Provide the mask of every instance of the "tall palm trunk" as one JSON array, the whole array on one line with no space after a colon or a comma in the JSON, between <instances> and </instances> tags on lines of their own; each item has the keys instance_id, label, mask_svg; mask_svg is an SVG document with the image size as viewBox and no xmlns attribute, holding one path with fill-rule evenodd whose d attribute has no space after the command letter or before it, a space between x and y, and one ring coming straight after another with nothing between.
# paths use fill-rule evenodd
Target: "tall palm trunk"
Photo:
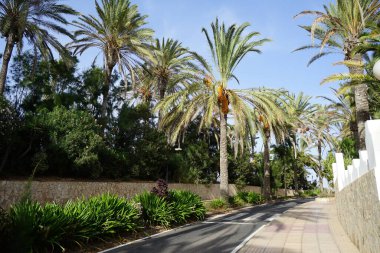
<instances>
[{"instance_id":1,"label":"tall palm trunk","mask_svg":"<svg viewBox=\"0 0 380 253\"><path fill-rule=\"evenodd\" d=\"M4 50L2 66L0 74L0 95L3 95L5 90L7 73L9 64L14 46L15 42L13 34L9 34L6 41L6 45Z\"/></svg>"},{"instance_id":2,"label":"tall palm trunk","mask_svg":"<svg viewBox=\"0 0 380 253\"><path fill-rule=\"evenodd\" d=\"M101 122L102 130L104 131L106 127L107 123L107 118L108 102L110 86L111 86L112 71L115 65L116 64L107 64L105 67L105 81L102 89L102 93L103 99L101 109Z\"/></svg>"},{"instance_id":3,"label":"tall palm trunk","mask_svg":"<svg viewBox=\"0 0 380 253\"><path fill-rule=\"evenodd\" d=\"M265 134L264 140L264 144L263 142L264 148L264 158L263 156L264 162L264 170L263 189L263 194L266 199L270 199L271 192L270 181L270 168L269 151L269 147L270 129L265 128L264 131L264 136Z\"/></svg>"},{"instance_id":4,"label":"tall palm trunk","mask_svg":"<svg viewBox=\"0 0 380 253\"><path fill-rule=\"evenodd\" d=\"M365 137L365 123L369 118L369 108L367 86L364 82L355 86L354 89L355 105L356 115L357 131L354 132L355 136L357 150L366 150ZM363 74L363 68L354 66L355 67L349 67L350 74ZM356 61L361 61L361 54L356 54L351 58ZM346 56L346 59L350 59L350 57Z\"/></svg>"},{"instance_id":5,"label":"tall palm trunk","mask_svg":"<svg viewBox=\"0 0 380 253\"><path fill-rule=\"evenodd\" d=\"M322 193L323 191L323 185L322 168L322 143L320 139L319 138L317 147L318 149L318 166L317 173L318 171L319 186Z\"/></svg>"},{"instance_id":6,"label":"tall palm trunk","mask_svg":"<svg viewBox=\"0 0 380 253\"><path fill-rule=\"evenodd\" d=\"M220 110L220 191L221 197L226 199L229 195L228 184L228 169L227 148L227 115L225 114Z\"/></svg>"}]
</instances>

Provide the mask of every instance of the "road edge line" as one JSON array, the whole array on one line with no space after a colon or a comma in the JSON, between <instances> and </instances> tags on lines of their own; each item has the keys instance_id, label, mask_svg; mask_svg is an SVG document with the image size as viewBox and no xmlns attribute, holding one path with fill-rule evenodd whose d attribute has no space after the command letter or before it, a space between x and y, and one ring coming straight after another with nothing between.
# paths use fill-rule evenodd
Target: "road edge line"
<instances>
[{"instance_id":1,"label":"road edge line","mask_svg":"<svg viewBox=\"0 0 380 253\"><path fill-rule=\"evenodd\" d=\"M244 241L240 243L237 247L235 247L231 253L237 253L250 239L258 233L261 229L267 225L268 224L264 224L255 231L248 236L248 237L244 239Z\"/></svg>"}]
</instances>

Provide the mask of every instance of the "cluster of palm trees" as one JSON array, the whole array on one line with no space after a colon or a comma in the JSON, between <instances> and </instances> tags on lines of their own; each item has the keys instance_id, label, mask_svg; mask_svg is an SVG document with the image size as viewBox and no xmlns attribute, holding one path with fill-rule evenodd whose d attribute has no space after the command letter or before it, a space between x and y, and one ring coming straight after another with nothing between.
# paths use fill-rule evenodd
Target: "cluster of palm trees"
<instances>
[{"instance_id":1,"label":"cluster of palm trees","mask_svg":"<svg viewBox=\"0 0 380 253\"><path fill-rule=\"evenodd\" d=\"M0 31L6 42L0 76L0 93L5 94L7 71L15 45L21 52L24 42L28 42L34 51L47 58L53 59L52 49L56 50L65 61L70 62L72 54L79 55L91 48L97 48L103 57L104 79L100 122L106 132L108 115L113 112L109 105L109 98L113 72L117 71L126 85L130 88L140 102L152 104L157 115L159 128L167 134L168 141L173 144L181 140L191 122L196 119L200 121L199 130L212 127L220 130L217 138L220 151L220 187L222 196L229 196L227 148L230 140L236 155L245 148L254 149L253 144L257 134L262 137L264 149L264 184L263 191L266 197L271 195L270 178L270 141L280 142L290 140L294 148L294 156L306 150L312 153L313 148L317 149L314 166L322 186L323 171L322 160L322 148L333 143L332 133L338 133L347 127L347 115L343 113L346 108L335 103L331 106L318 106L311 103L311 97L302 94L296 95L283 90L276 90L264 88L240 89L231 89L231 81L239 81L234 71L245 56L251 53L260 53L258 47L269 41L268 39L257 39L260 33L248 31L249 23L228 26L216 19L211 25L211 30L203 29L212 57L212 64L208 63L203 57L185 47L178 41L171 39L153 39L154 31L146 27L146 16L139 14L138 7L127 0L107 0L95 1L97 16L79 14L73 9L54 0L1 0L0 5ZM306 11L301 14L314 14L318 16L311 26L304 27L314 38L319 39L322 43L300 48L342 49L345 56L343 63L350 67L350 81L362 78L363 70L363 53L371 49L361 47L376 39L368 30L372 21L376 20L379 8L377 1L359 0L339 1L325 8L326 13ZM361 82L353 87L357 115L350 114L349 120L358 122L359 144L363 149L362 130L364 121L369 118L368 100L366 96L366 84ZM80 15L73 23L77 30L72 34L66 30L68 15ZM68 45L63 45L54 37L53 33L60 33L73 39ZM321 50L311 61L329 53Z\"/></svg>"}]
</instances>

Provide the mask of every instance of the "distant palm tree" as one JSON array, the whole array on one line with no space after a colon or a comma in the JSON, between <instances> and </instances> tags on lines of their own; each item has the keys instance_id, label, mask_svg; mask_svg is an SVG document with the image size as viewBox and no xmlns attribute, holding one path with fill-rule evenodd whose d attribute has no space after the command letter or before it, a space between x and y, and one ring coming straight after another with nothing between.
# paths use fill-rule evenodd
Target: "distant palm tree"
<instances>
[{"instance_id":1,"label":"distant palm tree","mask_svg":"<svg viewBox=\"0 0 380 253\"><path fill-rule=\"evenodd\" d=\"M250 89L234 90L228 88L228 84L231 79L237 79L233 72L243 58L250 52L261 52L256 48L269 40L265 39L255 41L252 39L260 33L254 32L250 32L245 35L243 35L249 24L245 23L239 26L233 25L227 28L217 20L211 24L212 33L212 37L206 29L201 30L205 33L211 51L214 63L217 69L218 79L215 76L211 68L202 57L195 54L194 55L202 64L206 71L203 81L194 82L190 84L185 84L181 91L168 95L157 104L156 110L162 113L163 117L160 123L160 128L165 129L168 134L169 140L174 143L190 122L199 117L201 118L200 122L199 129L208 128L212 125L220 129L219 137L220 149L220 188L221 196L225 197L229 195L228 188L227 134L227 116L231 115L235 140L239 142L239 147L243 147L247 135L249 131L254 129L253 122L255 118L254 113L255 110L268 112L278 110L277 104L274 102L280 94L280 91L260 89ZM269 114L268 117L275 117L275 114Z\"/></svg>"},{"instance_id":2,"label":"distant palm tree","mask_svg":"<svg viewBox=\"0 0 380 253\"><path fill-rule=\"evenodd\" d=\"M53 55L51 49L54 48L62 56L68 56L68 53L64 46L53 36L52 32L62 34L72 38L72 35L61 25L68 25L68 22L63 15L75 15L76 13L73 9L65 5L58 4L59 0L42 0L38 1L24 0L1 0L0 5L0 35L6 39L6 43L3 55L3 59L0 74L0 94L3 94L5 90L8 67L14 47L16 45L21 52L24 39L37 51L44 57L52 59Z\"/></svg>"},{"instance_id":3,"label":"distant palm tree","mask_svg":"<svg viewBox=\"0 0 380 253\"><path fill-rule=\"evenodd\" d=\"M156 39L152 52L153 55L148 64L148 72L150 73L153 90L157 91L159 100L162 100L167 92L171 93L176 91L177 85L183 82L189 81L194 78L198 70L198 68L194 65L193 61L195 58L187 48L184 48L180 42L172 39L161 39L163 40Z\"/></svg>"},{"instance_id":4,"label":"distant palm tree","mask_svg":"<svg viewBox=\"0 0 380 253\"><path fill-rule=\"evenodd\" d=\"M313 61L326 54L321 51L326 46L341 49L344 55L345 61L362 61L362 54L358 53L354 50L360 43L360 37L365 33L367 28L379 19L379 14L380 2L376 0L337 0L336 3L325 6L325 12L315 11L304 11L297 15L311 14L316 16L311 26L304 28L310 32L312 37L321 40L320 44L321 52L312 58ZM365 140L364 125L365 121L369 119L369 112L367 88L366 84L362 83L356 85L354 89L356 114L358 133L356 140L358 145L358 149L362 150L365 149ZM348 66L350 74L363 74L363 68L355 65ZM310 45L299 49L311 48Z\"/></svg>"},{"instance_id":5,"label":"distant palm tree","mask_svg":"<svg viewBox=\"0 0 380 253\"><path fill-rule=\"evenodd\" d=\"M288 130L288 134L287 138L291 141L294 149L294 160L298 159L297 158L298 154L306 155L305 150L306 137L307 133L310 129L312 119L316 110L315 105L310 102L312 97L304 95L302 92L297 95L293 94L288 94L283 105L285 111L288 116L288 123L289 121ZM296 163L293 163L294 183L295 187L295 191L298 192L298 176L301 172L298 167Z\"/></svg>"},{"instance_id":6,"label":"distant palm tree","mask_svg":"<svg viewBox=\"0 0 380 253\"><path fill-rule=\"evenodd\" d=\"M288 119L279 102L278 97L272 101L278 106L276 110L271 109L270 108L268 112L264 107L257 111L259 113L255 122L255 128L259 129L259 133L263 141L263 145L264 149L263 154L264 169L263 178L263 194L266 199L270 199L271 193L270 174L271 176L270 161L270 147L271 137L273 136L277 143L284 142L287 132L287 121Z\"/></svg>"},{"instance_id":7,"label":"distant palm tree","mask_svg":"<svg viewBox=\"0 0 380 253\"><path fill-rule=\"evenodd\" d=\"M125 79L128 71L134 84L135 79L135 67L140 64L142 59L146 58L150 54L149 47L149 42L152 40L153 30L144 27L147 16L143 16L139 13L136 5L131 5L130 0L102 0L100 6L97 0L95 3L98 17L82 15L78 21L74 21L74 25L79 29L75 32L76 40L68 45L72 48L75 48L75 53L81 54L89 48L97 48L101 50L104 58L105 81L102 91L103 98L101 110L101 116L103 128L106 126L106 121L108 105L108 99L111 82L111 77L115 66L118 65L119 72Z\"/></svg>"},{"instance_id":8,"label":"distant palm tree","mask_svg":"<svg viewBox=\"0 0 380 253\"><path fill-rule=\"evenodd\" d=\"M331 127L336 123L337 119L335 115L336 112L332 110L329 110L328 106L324 105L318 105L311 122L312 124L310 128L308 136L309 138L309 142L314 144L317 149L317 157L315 161L316 166L314 168L319 180L319 186L321 191L323 191L323 178L322 153L322 148L325 146L329 146L331 150L334 143L334 139L331 133Z\"/></svg>"}]
</instances>

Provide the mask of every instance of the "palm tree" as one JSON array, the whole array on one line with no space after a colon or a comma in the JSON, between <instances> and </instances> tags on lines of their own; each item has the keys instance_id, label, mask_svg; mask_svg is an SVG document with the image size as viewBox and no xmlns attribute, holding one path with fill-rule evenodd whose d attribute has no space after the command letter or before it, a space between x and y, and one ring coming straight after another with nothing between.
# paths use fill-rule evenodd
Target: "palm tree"
<instances>
[{"instance_id":1,"label":"palm tree","mask_svg":"<svg viewBox=\"0 0 380 253\"><path fill-rule=\"evenodd\" d=\"M261 114L259 114L255 123L255 128L258 129L260 134L263 141L264 152L263 153L264 170L263 177L263 194L266 199L270 199L271 193L270 174L271 176L270 161L270 148L271 136L273 135L277 143L284 141L287 130L287 117L284 112L281 108L281 104L279 102L277 98L273 101L277 106L278 110L272 110L266 111L264 107L260 110ZM269 117L267 116L272 115Z\"/></svg>"},{"instance_id":2,"label":"palm tree","mask_svg":"<svg viewBox=\"0 0 380 253\"><path fill-rule=\"evenodd\" d=\"M62 34L72 38L70 33L61 25L68 25L68 21L65 19L65 15L75 15L76 13L73 9L65 5L58 4L59 0L42 0L38 1L22 0L2 0L0 3L0 30L2 37L6 38L6 43L3 55L3 59L0 74L0 94L4 93L6 85L6 80L8 67L15 45L21 52L24 39L33 47L37 54L38 50L42 56L46 58L53 59L53 55L51 48L57 50L60 55L64 57L68 56L68 52L52 34L52 32Z\"/></svg>"},{"instance_id":3,"label":"palm tree","mask_svg":"<svg viewBox=\"0 0 380 253\"><path fill-rule=\"evenodd\" d=\"M151 76L151 83L154 90L158 91L158 96L159 100L162 100L167 92L171 93L176 91L177 85L180 83L188 81L195 77L195 73L199 70L193 63L194 55L185 48L184 48L180 42L172 39L163 39L162 40L156 39L156 41L152 51L153 53L152 59L148 62L148 71Z\"/></svg>"},{"instance_id":4,"label":"palm tree","mask_svg":"<svg viewBox=\"0 0 380 253\"><path fill-rule=\"evenodd\" d=\"M83 15L73 24L79 29L75 32L76 40L68 45L75 49L75 53L81 54L89 48L97 48L101 50L104 60L105 81L102 91L103 98L101 110L101 116L103 128L106 126L106 121L108 105L108 99L111 82L112 72L117 64L118 70L125 80L128 71L134 84L135 79L135 67L140 64L142 59L146 58L150 53L148 48L154 31L144 27L147 16L139 14L136 4L132 6L129 0L102 0L100 6L97 0L95 2L98 18L91 15L87 16Z\"/></svg>"},{"instance_id":5,"label":"palm tree","mask_svg":"<svg viewBox=\"0 0 380 253\"><path fill-rule=\"evenodd\" d=\"M321 191L323 191L323 177L322 154L322 148L329 145L331 150L334 142L333 137L331 133L331 128L334 124L336 122L335 111L329 110L328 106L318 105L313 117L311 121L312 124L309 131L309 143L313 143L317 149L317 157L316 162L315 160L316 165L314 169L319 179L319 186Z\"/></svg>"},{"instance_id":6,"label":"palm tree","mask_svg":"<svg viewBox=\"0 0 380 253\"><path fill-rule=\"evenodd\" d=\"M289 118L288 134L287 138L289 138L293 146L294 150L294 161L296 161L298 153L304 153L305 139L307 132L310 130L311 120L314 115L315 109L315 105L310 102L311 98L312 97L304 95L302 92L297 95L293 94L289 94L286 96L286 100L284 104L285 111ZM296 163L293 163L294 183L295 187L295 191L298 192L298 176L300 173L299 169Z\"/></svg>"},{"instance_id":7,"label":"palm tree","mask_svg":"<svg viewBox=\"0 0 380 253\"><path fill-rule=\"evenodd\" d=\"M340 47L343 52L346 61L362 61L362 55L354 50L360 43L360 37L372 23L379 19L380 12L378 11L380 7L380 2L376 0L337 0L335 4L331 4L325 7L325 12L315 11L304 11L297 15L311 14L316 16L311 26L307 28L310 32L312 39L316 38L321 40L321 52L325 45L336 47ZM369 119L369 112L367 88L366 84L362 83L356 85L354 89L356 114L358 133L356 137L359 151L365 149L365 138L364 127L365 121ZM363 74L363 68L356 66L348 66L349 70L351 74ZM314 57L314 60L325 54L319 53L320 54Z\"/></svg>"},{"instance_id":8,"label":"palm tree","mask_svg":"<svg viewBox=\"0 0 380 253\"><path fill-rule=\"evenodd\" d=\"M261 52L256 48L269 40L263 39L256 41L252 39L260 33L254 32L248 32L245 36L243 34L249 25L247 22L239 26L235 24L227 28L217 20L211 24L212 33L212 37L205 28L202 29L207 39L211 52L213 61L217 69L218 78L217 80L211 68L202 57L195 54L194 55L204 67L206 72L203 81L199 80L190 84L185 84L182 90L167 96L157 104L156 111L162 112L163 117L160 122L159 127L167 132L170 141L174 143L190 122L199 117L201 118L199 126L199 129L219 126L220 131L219 135L220 157L220 188L221 196L225 197L229 195L228 188L227 138L227 116L230 114L234 125L233 129L235 138L239 143L242 148L248 132L253 129L254 110L269 112L278 110L278 106L274 102L279 95L279 91L260 89L233 90L228 88L228 84L231 79L237 79L233 72L243 58L250 52ZM269 118L274 117L274 115L269 115Z\"/></svg>"}]
</instances>

